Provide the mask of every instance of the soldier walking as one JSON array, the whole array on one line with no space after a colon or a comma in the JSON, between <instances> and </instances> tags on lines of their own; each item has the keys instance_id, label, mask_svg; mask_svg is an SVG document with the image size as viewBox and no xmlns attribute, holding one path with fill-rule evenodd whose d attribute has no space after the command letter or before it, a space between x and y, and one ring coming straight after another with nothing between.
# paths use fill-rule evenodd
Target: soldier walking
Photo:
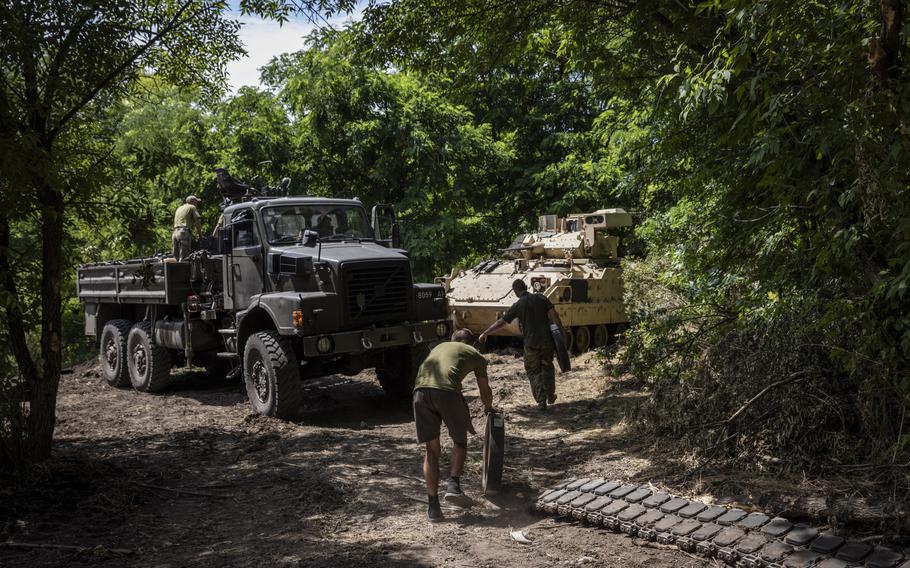
<instances>
[{"instance_id":1,"label":"soldier walking","mask_svg":"<svg viewBox=\"0 0 910 568\"><path fill-rule=\"evenodd\" d=\"M418 370L413 398L413 405L418 442L425 445L426 450L423 468L429 504L426 516L431 523L443 520L438 494L440 450L440 426L443 421L454 444L451 454L450 474L444 500L461 507L469 507L473 502L461 489L460 480L466 456L468 432L474 433L470 413L462 393L462 381L470 372L474 373L486 413L492 411L492 394L486 373L487 363L483 355L470 345L474 342L474 334L465 328L455 332L451 342L441 343L433 349Z\"/></svg>"},{"instance_id":2,"label":"soldier walking","mask_svg":"<svg viewBox=\"0 0 910 568\"><path fill-rule=\"evenodd\" d=\"M172 234L172 248L174 257L178 262L184 259L191 253L194 228L197 235L202 236L202 219L196 207L201 202L197 197L190 195L185 199L185 203L176 209L174 221L174 230Z\"/></svg>"},{"instance_id":3,"label":"soldier walking","mask_svg":"<svg viewBox=\"0 0 910 568\"><path fill-rule=\"evenodd\" d=\"M554 323L562 329L562 322L552 303L543 294L529 293L526 283L521 279L515 279L512 284L512 289L518 299L505 314L479 336L479 341L484 343L490 334L518 318L523 337L524 347L524 365L530 384L532 393L539 409L544 412L549 404L554 403L557 398L555 386L554 345L549 324Z\"/></svg>"}]
</instances>

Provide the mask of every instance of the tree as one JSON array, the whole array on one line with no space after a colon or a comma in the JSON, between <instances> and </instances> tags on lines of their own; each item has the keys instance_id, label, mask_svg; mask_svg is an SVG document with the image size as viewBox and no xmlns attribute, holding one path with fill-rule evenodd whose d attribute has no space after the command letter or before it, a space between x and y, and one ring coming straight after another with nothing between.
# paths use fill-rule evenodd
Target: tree
<instances>
[{"instance_id":1,"label":"tree","mask_svg":"<svg viewBox=\"0 0 910 568\"><path fill-rule=\"evenodd\" d=\"M0 158L0 281L9 345L21 379L28 387L30 404L26 427L28 459L35 460L49 456L55 417L54 409L61 368L61 292L65 271L66 222L75 205L93 194L103 180L111 144L104 114L136 85L141 75L152 72L175 85L190 84L201 86L210 102L216 98L224 81L224 62L243 53L237 38L238 23L226 17L227 2L206 0L12 0L0 5ZM283 20L292 12L327 8L331 3L321 1L277 2L243 0L242 9ZM40 249L40 284L22 278L24 256L16 243L18 234L33 234ZM41 308L36 318L27 310L33 303ZM33 326L40 330L33 346L31 339ZM332 3L336 8L348 2Z\"/></svg>"},{"instance_id":2,"label":"tree","mask_svg":"<svg viewBox=\"0 0 910 568\"><path fill-rule=\"evenodd\" d=\"M545 1L487 3L479 0L405 0L366 11L361 44L402 68L440 72L456 85L466 85L517 60L529 44L557 29L554 53L565 59L566 76L585 75L595 93L606 93L615 114L602 113L587 153L614 174L605 182L641 211L640 232L669 303L640 305L637 340L624 356L666 396L657 398L655 423L680 424L666 418L675 404L681 407L676 415L698 417L699 392L715 392L717 414L778 379L773 374L792 372L780 362L813 369L800 386L828 393L852 392L829 406L798 396L799 388L788 383L771 404L737 416L743 423L766 425L796 413L807 418L789 432L794 436L838 423L837 416L860 416L846 428L857 444L831 449L843 457L856 449L869 457L893 456L909 447L900 420L910 406L910 334L906 317L910 276L910 212L906 196L909 143L906 122L910 97L902 64L910 47L901 2L778 3L723 0L709 3ZM630 123L628 143L597 159L596 140L627 119ZM763 345L775 353L769 361L743 357L739 363L725 359L726 349ZM798 438L781 439L768 427L765 447L796 449ZM700 431L699 424L684 424L678 431Z\"/></svg>"},{"instance_id":3,"label":"tree","mask_svg":"<svg viewBox=\"0 0 910 568\"><path fill-rule=\"evenodd\" d=\"M399 72L357 60L348 31L315 35L306 50L279 58L263 72L267 82L276 89L293 119L292 132L294 149L292 170L296 181L310 194L360 198L366 203L395 203L405 224L404 236L418 277L429 278L451 268L450 262L497 241L498 226L482 217L495 214L495 181L512 158L508 145L494 141L488 124L478 124L467 108L451 102L437 78Z\"/></svg>"}]
</instances>

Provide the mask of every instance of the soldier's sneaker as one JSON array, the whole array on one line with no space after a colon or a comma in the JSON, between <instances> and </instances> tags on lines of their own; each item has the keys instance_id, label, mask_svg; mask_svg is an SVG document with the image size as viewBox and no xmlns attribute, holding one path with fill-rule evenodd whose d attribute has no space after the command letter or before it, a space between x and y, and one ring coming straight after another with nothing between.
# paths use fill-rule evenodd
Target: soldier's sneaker
<instances>
[{"instance_id":1,"label":"soldier's sneaker","mask_svg":"<svg viewBox=\"0 0 910 568\"><path fill-rule=\"evenodd\" d=\"M446 502L462 508L470 508L473 504L473 500L461 491L461 487L450 485L446 491L444 498Z\"/></svg>"},{"instance_id":2,"label":"soldier's sneaker","mask_svg":"<svg viewBox=\"0 0 910 568\"><path fill-rule=\"evenodd\" d=\"M548 397L547 402L549 404L554 404L557 399L557 395L554 393Z\"/></svg>"},{"instance_id":3,"label":"soldier's sneaker","mask_svg":"<svg viewBox=\"0 0 910 568\"><path fill-rule=\"evenodd\" d=\"M430 503L427 510L427 520L432 523L440 522L444 520L444 516L439 503L438 500Z\"/></svg>"}]
</instances>

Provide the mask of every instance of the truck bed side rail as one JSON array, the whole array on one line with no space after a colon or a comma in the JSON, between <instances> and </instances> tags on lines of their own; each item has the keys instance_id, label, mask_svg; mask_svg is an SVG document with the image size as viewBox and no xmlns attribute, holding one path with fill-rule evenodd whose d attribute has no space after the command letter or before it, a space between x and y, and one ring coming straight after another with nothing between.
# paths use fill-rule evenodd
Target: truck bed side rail
<instances>
[{"instance_id":1,"label":"truck bed side rail","mask_svg":"<svg viewBox=\"0 0 910 568\"><path fill-rule=\"evenodd\" d=\"M77 293L79 298L86 302L144 304L181 304L191 292L190 283L190 264L182 262L140 261L120 264L103 264L83 266L77 269Z\"/></svg>"}]
</instances>

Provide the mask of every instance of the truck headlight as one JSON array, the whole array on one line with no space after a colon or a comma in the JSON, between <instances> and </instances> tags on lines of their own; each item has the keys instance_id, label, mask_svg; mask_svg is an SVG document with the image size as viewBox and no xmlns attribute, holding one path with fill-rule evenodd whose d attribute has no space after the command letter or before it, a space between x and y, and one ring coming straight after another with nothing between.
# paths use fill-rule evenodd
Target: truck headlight
<instances>
[{"instance_id":1,"label":"truck headlight","mask_svg":"<svg viewBox=\"0 0 910 568\"><path fill-rule=\"evenodd\" d=\"M317 339L316 346L317 350L320 354L324 354L328 353L332 351L334 346L333 341L330 337L326 336L321 336Z\"/></svg>"},{"instance_id":2,"label":"truck headlight","mask_svg":"<svg viewBox=\"0 0 910 568\"><path fill-rule=\"evenodd\" d=\"M436 324L436 330L437 337L441 338L447 336L449 331L448 321L441 321Z\"/></svg>"}]
</instances>

